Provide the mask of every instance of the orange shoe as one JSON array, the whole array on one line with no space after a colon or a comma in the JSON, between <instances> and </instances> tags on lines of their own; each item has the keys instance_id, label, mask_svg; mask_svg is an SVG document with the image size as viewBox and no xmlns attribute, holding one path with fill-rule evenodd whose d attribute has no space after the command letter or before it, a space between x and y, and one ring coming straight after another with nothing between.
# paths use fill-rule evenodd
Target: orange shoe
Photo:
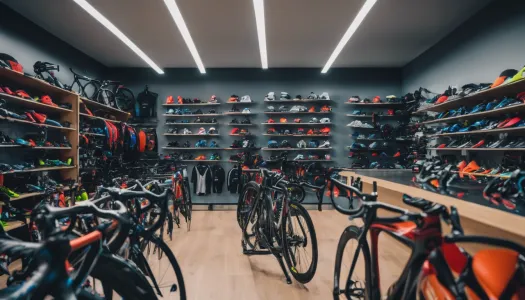
<instances>
[{"instance_id":1,"label":"orange shoe","mask_svg":"<svg viewBox=\"0 0 525 300\"><path fill-rule=\"evenodd\" d=\"M239 102L239 97L236 95L231 95L229 99L228 100L229 103L234 103Z\"/></svg>"},{"instance_id":2,"label":"orange shoe","mask_svg":"<svg viewBox=\"0 0 525 300\"><path fill-rule=\"evenodd\" d=\"M280 123L287 123L287 119L285 118L280 118Z\"/></svg>"},{"instance_id":3,"label":"orange shoe","mask_svg":"<svg viewBox=\"0 0 525 300\"><path fill-rule=\"evenodd\" d=\"M471 173L477 171L481 167L473 160L466 165L460 173L460 177L463 178L466 172L467 173ZM469 176L471 179L475 179L475 177L469 174Z\"/></svg>"},{"instance_id":4,"label":"orange shoe","mask_svg":"<svg viewBox=\"0 0 525 300\"><path fill-rule=\"evenodd\" d=\"M174 100L173 96L169 95L171 96L168 96L166 100L166 104L174 104Z\"/></svg>"},{"instance_id":5,"label":"orange shoe","mask_svg":"<svg viewBox=\"0 0 525 300\"><path fill-rule=\"evenodd\" d=\"M204 155L200 155L196 157L195 160L206 160L206 157Z\"/></svg>"},{"instance_id":6,"label":"orange shoe","mask_svg":"<svg viewBox=\"0 0 525 300\"><path fill-rule=\"evenodd\" d=\"M332 108L330 106L326 105L325 105L321 108L321 112L328 112L332 111Z\"/></svg>"},{"instance_id":7,"label":"orange shoe","mask_svg":"<svg viewBox=\"0 0 525 300\"><path fill-rule=\"evenodd\" d=\"M315 107L313 106L309 108L308 112L316 112Z\"/></svg>"},{"instance_id":8,"label":"orange shoe","mask_svg":"<svg viewBox=\"0 0 525 300\"><path fill-rule=\"evenodd\" d=\"M178 96L177 99L177 103L179 104L183 104L184 102L183 103L183 98L180 96Z\"/></svg>"},{"instance_id":9,"label":"orange shoe","mask_svg":"<svg viewBox=\"0 0 525 300\"><path fill-rule=\"evenodd\" d=\"M325 127L321 129L320 132L327 135L330 134L330 129L329 127Z\"/></svg>"}]
</instances>

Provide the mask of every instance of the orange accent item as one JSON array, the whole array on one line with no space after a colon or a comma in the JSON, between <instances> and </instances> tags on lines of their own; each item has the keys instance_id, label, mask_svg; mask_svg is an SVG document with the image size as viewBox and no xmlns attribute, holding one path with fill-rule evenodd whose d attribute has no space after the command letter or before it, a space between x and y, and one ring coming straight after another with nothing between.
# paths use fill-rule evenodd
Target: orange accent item
<instances>
[{"instance_id":1,"label":"orange accent item","mask_svg":"<svg viewBox=\"0 0 525 300\"><path fill-rule=\"evenodd\" d=\"M56 107L58 106L57 104L53 103L53 102L50 96L46 95L43 95L40 100L41 102L41 103L49 105Z\"/></svg>"},{"instance_id":2,"label":"orange accent item","mask_svg":"<svg viewBox=\"0 0 525 300\"><path fill-rule=\"evenodd\" d=\"M435 103L436 104L440 104L446 102L448 100L448 96L444 95L441 95L437 100Z\"/></svg>"},{"instance_id":3,"label":"orange accent item","mask_svg":"<svg viewBox=\"0 0 525 300\"><path fill-rule=\"evenodd\" d=\"M93 243L98 240L102 239L102 233L99 231L94 231L85 235L70 241L71 252L78 250L88 245Z\"/></svg>"},{"instance_id":4,"label":"orange accent item","mask_svg":"<svg viewBox=\"0 0 525 300\"><path fill-rule=\"evenodd\" d=\"M280 123L287 123L287 119L285 118L280 118Z\"/></svg>"},{"instance_id":5,"label":"orange accent item","mask_svg":"<svg viewBox=\"0 0 525 300\"><path fill-rule=\"evenodd\" d=\"M328 134L330 133L330 129L329 127L325 127L321 129L320 132L324 134Z\"/></svg>"},{"instance_id":6,"label":"orange accent item","mask_svg":"<svg viewBox=\"0 0 525 300\"><path fill-rule=\"evenodd\" d=\"M308 112L315 112L315 107L313 106L309 108Z\"/></svg>"},{"instance_id":7,"label":"orange accent item","mask_svg":"<svg viewBox=\"0 0 525 300\"><path fill-rule=\"evenodd\" d=\"M275 123L275 121L274 120L270 118L270 119L267 120L267 123Z\"/></svg>"},{"instance_id":8,"label":"orange accent item","mask_svg":"<svg viewBox=\"0 0 525 300\"><path fill-rule=\"evenodd\" d=\"M481 166L477 165L476 161L473 160L461 170L459 174L460 174L460 178L463 178L465 174L463 173L471 173L478 170L480 167ZM473 179L475 179L475 177L471 175L469 176Z\"/></svg>"},{"instance_id":9,"label":"orange accent item","mask_svg":"<svg viewBox=\"0 0 525 300\"><path fill-rule=\"evenodd\" d=\"M430 181L430 184L435 187L437 188L441 185L439 185L439 181L440 180L434 179Z\"/></svg>"},{"instance_id":10,"label":"orange accent item","mask_svg":"<svg viewBox=\"0 0 525 300\"><path fill-rule=\"evenodd\" d=\"M142 130L140 130L138 134L138 146L139 152L144 152L146 147L146 133Z\"/></svg>"},{"instance_id":11,"label":"orange accent item","mask_svg":"<svg viewBox=\"0 0 525 300\"><path fill-rule=\"evenodd\" d=\"M178 96L177 99L177 103L179 104L183 104L183 98L180 96Z\"/></svg>"},{"instance_id":12,"label":"orange accent item","mask_svg":"<svg viewBox=\"0 0 525 300\"><path fill-rule=\"evenodd\" d=\"M321 108L321 112L327 112L331 111L331 108L329 106L325 105Z\"/></svg>"},{"instance_id":13,"label":"orange accent item","mask_svg":"<svg viewBox=\"0 0 525 300\"><path fill-rule=\"evenodd\" d=\"M446 288L442 286L438 279L436 274L432 274L424 277L420 280L420 289L421 293L425 296L425 299L436 299L451 300L456 299Z\"/></svg>"},{"instance_id":14,"label":"orange accent item","mask_svg":"<svg viewBox=\"0 0 525 300\"><path fill-rule=\"evenodd\" d=\"M496 79L491 86L491 88L497 87L498 86L502 84L506 80L507 76L501 76L497 78Z\"/></svg>"},{"instance_id":15,"label":"orange accent item","mask_svg":"<svg viewBox=\"0 0 525 300\"><path fill-rule=\"evenodd\" d=\"M373 99L373 103L381 103L381 99L380 96L375 96Z\"/></svg>"},{"instance_id":16,"label":"orange accent item","mask_svg":"<svg viewBox=\"0 0 525 300\"><path fill-rule=\"evenodd\" d=\"M472 259L472 268L475 276L491 300L492 299L498 299L505 289L516 270L518 259L518 253L508 249L485 249L477 252Z\"/></svg>"},{"instance_id":17,"label":"orange accent item","mask_svg":"<svg viewBox=\"0 0 525 300\"><path fill-rule=\"evenodd\" d=\"M199 156L194 159L196 160L206 160L206 157L203 155L199 155Z\"/></svg>"},{"instance_id":18,"label":"orange accent item","mask_svg":"<svg viewBox=\"0 0 525 300\"><path fill-rule=\"evenodd\" d=\"M310 129L307 131L307 135L313 135L313 133L314 133L312 129Z\"/></svg>"},{"instance_id":19,"label":"orange accent item","mask_svg":"<svg viewBox=\"0 0 525 300\"><path fill-rule=\"evenodd\" d=\"M238 102L239 99L236 97L231 97L227 100L229 101L227 102L234 103Z\"/></svg>"},{"instance_id":20,"label":"orange accent item","mask_svg":"<svg viewBox=\"0 0 525 300\"><path fill-rule=\"evenodd\" d=\"M166 104L174 104L174 100L173 96L169 95L171 96L168 96L166 100Z\"/></svg>"},{"instance_id":21,"label":"orange accent item","mask_svg":"<svg viewBox=\"0 0 525 300\"><path fill-rule=\"evenodd\" d=\"M397 152L392 156L395 157L400 157L401 155L401 154L399 151Z\"/></svg>"},{"instance_id":22,"label":"orange accent item","mask_svg":"<svg viewBox=\"0 0 525 300\"><path fill-rule=\"evenodd\" d=\"M460 172L465 168L467 164L466 161L462 160L464 161L460 161L462 162L458 163L457 168L458 168Z\"/></svg>"}]
</instances>

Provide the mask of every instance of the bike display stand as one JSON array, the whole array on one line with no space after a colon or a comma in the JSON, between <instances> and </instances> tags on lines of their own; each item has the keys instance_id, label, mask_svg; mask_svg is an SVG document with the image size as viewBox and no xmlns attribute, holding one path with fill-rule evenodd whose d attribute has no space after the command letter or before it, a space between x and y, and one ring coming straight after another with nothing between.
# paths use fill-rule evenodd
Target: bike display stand
<instances>
[{"instance_id":1,"label":"bike display stand","mask_svg":"<svg viewBox=\"0 0 525 300\"><path fill-rule=\"evenodd\" d=\"M268 250L263 250L247 249L246 244L242 239L241 243L243 251L243 254L248 256L257 255L274 255L279 263L280 266L285 276L287 284L292 284L292 281L290 276L286 270L285 263L284 265L283 257L280 251L268 245L267 246Z\"/></svg>"}]
</instances>

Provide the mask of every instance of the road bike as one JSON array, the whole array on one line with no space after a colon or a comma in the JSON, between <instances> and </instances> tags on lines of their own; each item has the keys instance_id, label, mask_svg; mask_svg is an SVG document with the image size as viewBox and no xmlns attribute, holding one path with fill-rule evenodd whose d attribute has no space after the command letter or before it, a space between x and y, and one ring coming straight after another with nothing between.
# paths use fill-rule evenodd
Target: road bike
<instances>
[{"instance_id":1,"label":"road bike","mask_svg":"<svg viewBox=\"0 0 525 300\"><path fill-rule=\"evenodd\" d=\"M286 278L287 283L291 284L291 279L284 266L283 257L286 262L289 271L296 280L302 283L308 283L315 274L317 266L318 256L317 240L313 223L307 211L301 204L290 201L287 184L280 173L274 172L261 168L258 172L261 180L260 184L255 181L248 182L244 187L239 198L237 214L237 219L242 230L242 239L241 243L244 255L252 255L271 254L275 256Z\"/></svg>"},{"instance_id":2,"label":"road bike","mask_svg":"<svg viewBox=\"0 0 525 300\"><path fill-rule=\"evenodd\" d=\"M187 178L183 175L184 171L183 169L187 167L186 165L181 165L177 167L181 169L176 170L171 179L172 188L173 192L173 205L171 210L173 215L173 219L178 227L180 228L180 215L183 216L187 225L187 231L190 231L191 226L192 210L192 203L189 183Z\"/></svg>"}]
</instances>

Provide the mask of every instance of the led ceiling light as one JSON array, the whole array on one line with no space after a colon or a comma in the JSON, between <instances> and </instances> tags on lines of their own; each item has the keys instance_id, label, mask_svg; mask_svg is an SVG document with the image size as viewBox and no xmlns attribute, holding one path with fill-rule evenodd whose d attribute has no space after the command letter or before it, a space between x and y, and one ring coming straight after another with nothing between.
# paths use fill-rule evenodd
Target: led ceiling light
<instances>
[{"instance_id":1,"label":"led ceiling light","mask_svg":"<svg viewBox=\"0 0 525 300\"><path fill-rule=\"evenodd\" d=\"M268 69L268 60L267 55L266 36L265 26L264 7L264 0L253 0L255 14L259 46L260 53L261 59L262 69Z\"/></svg>"},{"instance_id":2,"label":"led ceiling light","mask_svg":"<svg viewBox=\"0 0 525 300\"><path fill-rule=\"evenodd\" d=\"M140 49L125 35L114 25L105 17L92 6L85 0L72 0L75 2L93 17L110 31L126 45L152 68L159 74L164 74L164 71L159 67Z\"/></svg>"},{"instance_id":3,"label":"led ceiling light","mask_svg":"<svg viewBox=\"0 0 525 300\"><path fill-rule=\"evenodd\" d=\"M179 9L175 1L176 0L164 0L165 5L166 5L184 40L200 72L204 74L206 71L203 64L196 47L193 41L185 22Z\"/></svg>"},{"instance_id":4,"label":"led ceiling light","mask_svg":"<svg viewBox=\"0 0 525 300\"><path fill-rule=\"evenodd\" d=\"M370 11L374 5L378 0L367 0L352 22L335 49L328 60L326 64L320 73L326 73L330 68L347 43L360 25L366 16Z\"/></svg>"}]
</instances>

